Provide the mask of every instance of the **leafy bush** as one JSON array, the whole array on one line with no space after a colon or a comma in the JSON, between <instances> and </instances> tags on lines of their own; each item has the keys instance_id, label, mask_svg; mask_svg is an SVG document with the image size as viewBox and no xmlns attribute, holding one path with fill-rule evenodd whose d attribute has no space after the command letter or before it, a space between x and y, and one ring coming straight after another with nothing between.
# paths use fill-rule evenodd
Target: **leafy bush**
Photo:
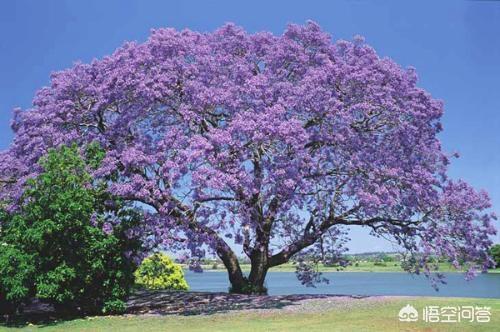
<instances>
[{"instance_id":1,"label":"leafy bush","mask_svg":"<svg viewBox=\"0 0 500 332\"><path fill-rule=\"evenodd\" d=\"M128 236L140 221L138 213L114 199L106 192L105 187L92 179L87 170L101 158L95 145L87 149L89 164L81 157L77 147L73 146L50 151L39 163L42 170L38 177L28 180L22 201L13 214L2 213L0 230L0 300L3 312L13 312L23 303L34 297L50 302L58 308L88 312L94 312L100 309L117 312L119 308L118 302L126 297L134 281L133 271L137 267L130 258L142 248L138 238Z\"/></svg>"},{"instance_id":2,"label":"leafy bush","mask_svg":"<svg viewBox=\"0 0 500 332\"><path fill-rule=\"evenodd\" d=\"M145 258L135 273L136 279L136 283L141 286L150 289L188 290L188 285L185 279L181 266L173 262L167 255L160 253L156 253L146 258Z\"/></svg>"}]
</instances>

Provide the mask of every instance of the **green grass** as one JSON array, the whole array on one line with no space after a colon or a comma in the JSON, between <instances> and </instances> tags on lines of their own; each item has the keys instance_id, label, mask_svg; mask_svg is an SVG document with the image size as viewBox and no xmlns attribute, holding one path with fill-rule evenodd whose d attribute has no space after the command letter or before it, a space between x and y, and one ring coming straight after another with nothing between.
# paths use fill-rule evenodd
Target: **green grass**
<instances>
[{"instance_id":1,"label":"green grass","mask_svg":"<svg viewBox=\"0 0 500 332\"><path fill-rule=\"evenodd\" d=\"M365 300L352 300L352 306L346 306L321 313L290 313L285 310L262 313L256 312L240 312L225 314L186 316L124 316L96 317L55 323L51 325L22 327L21 331L118 331L122 332L133 331L186 331L246 331L250 332L259 331L306 331L310 332L321 331L477 331L497 331L500 324L500 300L494 299L450 298L442 298L423 297L419 298L390 298L375 301ZM474 305L491 307L491 323L424 323L421 319L416 323L399 322L397 315L400 309L407 304L411 304L418 310L421 316L423 307L431 305L446 306ZM0 327L0 331L15 330Z\"/></svg>"},{"instance_id":2,"label":"green grass","mask_svg":"<svg viewBox=\"0 0 500 332\"><path fill-rule=\"evenodd\" d=\"M398 262L387 262L385 266L375 265L374 262L366 261L358 262L358 266L350 265L343 269L339 269L335 267L327 267L320 265L318 270L321 272L390 272L405 272ZM291 263L287 263L282 265L271 268L270 271L281 272L295 272L295 266ZM456 269L448 263L439 263L439 272L463 272ZM211 265L203 265L204 270L209 271L216 271L225 272L224 266L220 265L217 270L213 270ZM241 264L242 271L250 271L250 264ZM488 273L500 273L500 268L488 270Z\"/></svg>"}]
</instances>

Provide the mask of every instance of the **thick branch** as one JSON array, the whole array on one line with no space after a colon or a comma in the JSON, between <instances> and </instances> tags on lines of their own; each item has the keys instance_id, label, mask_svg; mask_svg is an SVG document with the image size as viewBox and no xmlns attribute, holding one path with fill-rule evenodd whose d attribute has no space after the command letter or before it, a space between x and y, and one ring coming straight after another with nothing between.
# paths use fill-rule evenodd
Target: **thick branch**
<instances>
[{"instance_id":1,"label":"thick branch","mask_svg":"<svg viewBox=\"0 0 500 332\"><path fill-rule=\"evenodd\" d=\"M312 217L306 226L303 236L297 241L288 246L278 253L270 257L269 262L269 266L271 267L283 264L289 261L290 258L302 250L310 246L320 239L323 234L330 228L337 225L353 225L374 227L374 229L384 225L379 224L383 222L388 222L393 225L404 227L416 225L421 221L413 221L379 217L372 218L365 220L352 220L336 217L338 218L328 218L323 221L316 232L310 232L313 222Z\"/></svg>"}]
</instances>

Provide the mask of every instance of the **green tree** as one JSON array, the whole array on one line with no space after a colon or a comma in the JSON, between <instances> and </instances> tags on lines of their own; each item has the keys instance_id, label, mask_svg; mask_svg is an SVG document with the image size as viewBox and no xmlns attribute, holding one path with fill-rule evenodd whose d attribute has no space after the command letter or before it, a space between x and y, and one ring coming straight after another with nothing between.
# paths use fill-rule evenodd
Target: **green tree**
<instances>
[{"instance_id":1,"label":"green tree","mask_svg":"<svg viewBox=\"0 0 500 332\"><path fill-rule=\"evenodd\" d=\"M2 214L0 264L0 300L4 311L14 311L21 304L34 297L50 302L59 308L92 312L100 309L106 312L124 310L124 300L133 284L135 265L130 257L141 249L139 238L129 236L131 229L139 226L140 216L135 210L128 208L108 194L104 183L95 183L87 169L97 166L104 155L97 145L91 144L86 151L86 158L82 158L76 145L49 151L39 162L42 172L35 178L27 181L22 202L14 214Z\"/></svg>"},{"instance_id":2,"label":"green tree","mask_svg":"<svg viewBox=\"0 0 500 332\"><path fill-rule=\"evenodd\" d=\"M141 286L150 289L188 290L188 285L184 277L183 271L180 265L176 264L166 255L162 253L156 253L146 258L145 258L135 273L136 279L136 283Z\"/></svg>"},{"instance_id":3,"label":"green tree","mask_svg":"<svg viewBox=\"0 0 500 332\"><path fill-rule=\"evenodd\" d=\"M499 268L500 268L500 244L494 244L490 249L490 255L494 261L496 265L495 266Z\"/></svg>"}]
</instances>

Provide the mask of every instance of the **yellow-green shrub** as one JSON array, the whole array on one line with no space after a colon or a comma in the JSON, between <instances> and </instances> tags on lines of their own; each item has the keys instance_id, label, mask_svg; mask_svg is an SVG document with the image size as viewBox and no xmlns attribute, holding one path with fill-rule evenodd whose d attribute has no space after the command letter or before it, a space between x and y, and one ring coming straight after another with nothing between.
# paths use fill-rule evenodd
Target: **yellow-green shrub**
<instances>
[{"instance_id":1,"label":"yellow-green shrub","mask_svg":"<svg viewBox=\"0 0 500 332\"><path fill-rule=\"evenodd\" d=\"M156 253L146 258L145 258L135 273L136 283L141 286L150 289L188 290L189 287L185 279L181 266L175 263L166 255L162 253Z\"/></svg>"}]
</instances>

